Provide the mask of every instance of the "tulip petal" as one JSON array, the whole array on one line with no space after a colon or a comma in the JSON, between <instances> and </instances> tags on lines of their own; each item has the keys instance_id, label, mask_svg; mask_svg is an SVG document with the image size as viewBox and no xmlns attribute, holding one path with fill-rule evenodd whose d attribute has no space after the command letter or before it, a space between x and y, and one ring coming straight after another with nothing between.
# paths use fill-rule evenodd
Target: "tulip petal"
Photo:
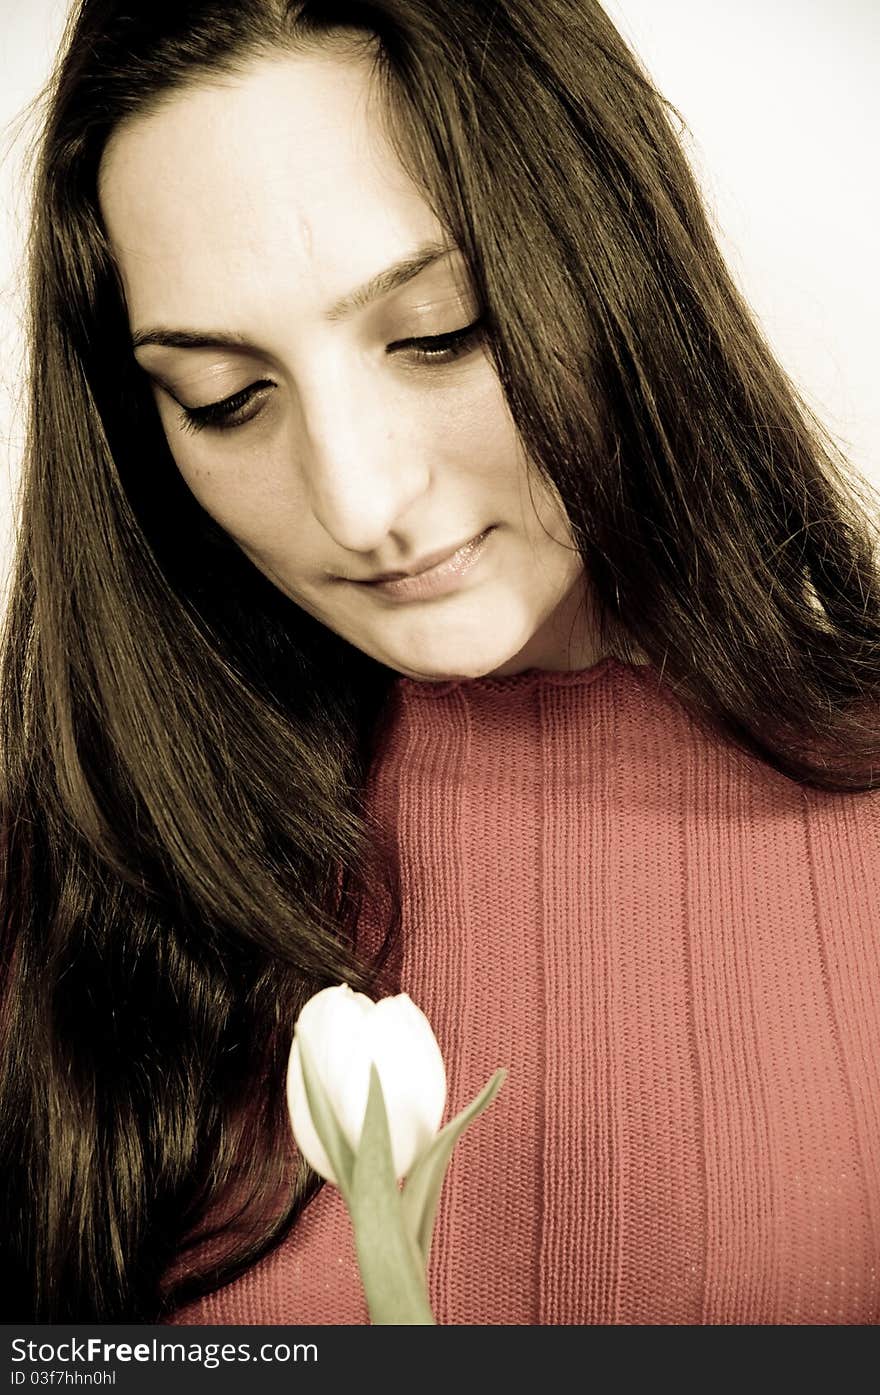
<instances>
[{"instance_id":1,"label":"tulip petal","mask_svg":"<svg viewBox=\"0 0 880 1395\"><path fill-rule=\"evenodd\" d=\"M313 1169L320 1175L335 1184L336 1178L332 1165L315 1128L308 1102L303 1075L299 1044L295 1037L289 1059L287 1078L287 1100L293 1135L301 1153Z\"/></svg>"},{"instance_id":2,"label":"tulip petal","mask_svg":"<svg viewBox=\"0 0 880 1395\"><path fill-rule=\"evenodd\" d=\"M348 1203L350 1197L355 1154L341 1130L333 1107L318 1073L315 1069L307 1043L303 1040L298 1043L300 1063L306 1098L314 1130L330 1162L332 1175L328 1180L334 1180Z\"/></svg>"},{"instance_id":3,"label":"tulip petal","mask_svg":"<svg viewBox=\"0 0 880 1395\"><path fill-rule=\"evenodd\" d=\"M430 1142L439 1127L446 1101L446 1074L441 1051L428 1020L406 993L379 1000L369 1021L369 1053L380 1074L391 1135L395 1174L398 1178L405 1176L416 1158Z\"/></svg>"},{"instance_id":4,"label":"tulip petal","mask_svg":"<svg viewBox=\"0 0 880 1395\"><path fill-rule=\"evenodd\" d=\"M356 1147L361 1133L368 1094L370 1057L365 1043L366 1026L374 1010L374 1003L365 995L356 993L347 985L343 984L320 991L307 1002L297 1021L295 1035L308 1042L312 1061L327 1093L342 1131L352 1147Z\"/></svg>"}]
</instances>

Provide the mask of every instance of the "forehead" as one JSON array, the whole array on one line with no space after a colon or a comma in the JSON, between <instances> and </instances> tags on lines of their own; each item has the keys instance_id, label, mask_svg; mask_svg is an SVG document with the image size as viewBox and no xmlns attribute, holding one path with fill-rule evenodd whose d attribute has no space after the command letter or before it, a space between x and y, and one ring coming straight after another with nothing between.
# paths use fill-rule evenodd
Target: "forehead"
<instances>
[{"instance_id":1,"label":"forehead","mask_svg":"<svg viewBox=\"0 0 880 1395\"><path fill-rule=\"evenodd\" d=\"M270 310L283 284L303 312L318 311L380 268L412 252L413 247L441 235L440 225L402 168L383 132L379 92L365 59L324 52L281 56L255 62L243 75L177 91L151 112L123 124L110 140L101 165L99 187L102 215L124 281L132 319L216 321L221 306L225 319L247 317L258 304Z\"/></svg>"}]
</instances>

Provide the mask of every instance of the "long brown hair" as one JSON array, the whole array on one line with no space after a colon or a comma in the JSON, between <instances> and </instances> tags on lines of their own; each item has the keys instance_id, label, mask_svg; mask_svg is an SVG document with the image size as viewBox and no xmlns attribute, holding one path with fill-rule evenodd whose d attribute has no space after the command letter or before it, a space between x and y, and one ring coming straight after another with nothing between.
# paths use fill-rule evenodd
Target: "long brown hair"
<instances>
[{"instance_id":1,"label":"long brown hair","mask_svg":"<svg viewBox=\"0 0 880 1395\"><path fill-rule=\"evenodd\" d=\"M31 405L17 553L2 654L2 1201L6 1320L148 1321L234 1277L288 1234L316 1180L292 1169L282 1076L297 1008L316 988L339 979L376 986L400 920L392 855L367 817L363 790L393 673L318 624L272 587L198 505L177 472L130 344L126 311L96 200L99 161L111 131L173 90L219 73L239 74L259 55L357 33L388 99L384 111L399 155L464 254L489 327L488 346L529 457L563 497L597 611L602 652L646 655L696 718L791 779L821 789L860 792L880 786L880 594L871 497L777 363L725 268L674 127L675 117L594 0L458 0L451 21L449 1L83 0L72 16L47 99L30 250ZM368 889L384 894L384 934L368 955L357 934Z\"/></svg>"}]
</instances>

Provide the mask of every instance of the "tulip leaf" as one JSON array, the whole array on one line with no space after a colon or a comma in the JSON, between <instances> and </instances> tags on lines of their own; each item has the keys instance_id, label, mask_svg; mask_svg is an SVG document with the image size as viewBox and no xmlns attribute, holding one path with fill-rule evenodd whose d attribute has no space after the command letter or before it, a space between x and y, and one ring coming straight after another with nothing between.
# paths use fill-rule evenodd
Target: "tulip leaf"
<instances>
[{"instance_id":1,"label":"tulip leaf","mask_svg":"<svg viewBox=\"0 0 880 1395\"><path fill-rule=\"evenodd\" d=\"M353 1225L360 1272L373 1324L433 1325L435 1320L427 1297L424 1268L414 1237L406 1228L400 1193L395 1176L388 1120L378 1070L372 1064L368 1100L360 1142L354 1158L351 1197L347 1200Z\"/></svg>"},{"instance_id":2,"label":"tulip leaf","mask_svg":"<svg viewBox=\"0 0 880 1395\"><path fill-rule=\"evenodd\" d=\"M315 1130L332 1165L338 1187L347 1203L351 1189L354 1152L339 1123L335 1111L312 1060L309 1049L300 1035L297 1040L307 1102Z\"/></svg>"},{"instance_id":3,"label":"tulip leaf","mask_svg":"<svg viewBox=\"0 0 880 1395\"><path fill-rule=\"evenodd\" d=\"M430 1250L437 1204L454 1146L468 1125L486 1109L500 1089L507 1072L500 1068L473 1100L437 1134L415 1163L406 1180L401 1198L407 1231L414 1236L422 1258L423 1266L427 1266Z\"/></svg>"}]
</instances>

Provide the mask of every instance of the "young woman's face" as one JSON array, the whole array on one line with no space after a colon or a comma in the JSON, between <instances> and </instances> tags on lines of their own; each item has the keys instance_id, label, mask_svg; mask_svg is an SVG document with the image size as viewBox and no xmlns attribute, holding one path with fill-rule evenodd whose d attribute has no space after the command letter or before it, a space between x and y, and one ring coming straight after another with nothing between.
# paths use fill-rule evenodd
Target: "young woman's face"
<instances>
[{"instance_id":1,"label":"young woman's face","mask_svg":"<svg viewBox=\"0 0 880 1395\"><path fill-rule=\"evenodd\" d=\"M150 378L171 452L192 493L260 570L303 609L380 662L411 677L438 680L543 668L583 667L596 660L580 609L584 575L561 504L528 467L494 369L473 326L480 313L468 286L463 261L384 140L366 63L326 52L260 61L240 77L180 91L154 112L120 127L108 147L101 169L101 206L125 287L137 359ZM379 574L416 571L463 548L457 559L391 591L374 583Z\"/></svg>"}]
</instances>

